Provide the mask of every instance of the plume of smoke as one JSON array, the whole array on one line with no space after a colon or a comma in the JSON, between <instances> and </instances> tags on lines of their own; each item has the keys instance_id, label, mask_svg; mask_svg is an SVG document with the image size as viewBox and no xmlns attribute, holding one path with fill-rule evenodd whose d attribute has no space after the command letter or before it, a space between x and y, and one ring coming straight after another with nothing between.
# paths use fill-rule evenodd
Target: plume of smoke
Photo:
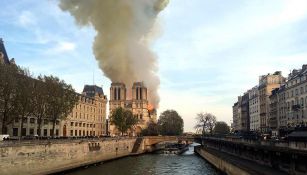
<instances>
[{"instance_id":1,"label":"plume of smoke","mask_svg":"<svg viewBox=\"0 0 307 175\"><path fill-rule=\"evenodd\" d=\"M131 87L133 82L143 80L148 89L148 95L150 103L157 107L159 102L158 90L160 81L157 75L157 59L155 54L151 51L150 46L152 40L155 32L154 29L158 13L164 9L168 5L168 0L61 0L59 5L62 10L67 11L74 17L80 26L91 25L94 27L97 32L93 46L93 51L95 56L99 63L100 67L106 76L113 82L123 82L129 87Z\"/></svg>"}]
</instances>

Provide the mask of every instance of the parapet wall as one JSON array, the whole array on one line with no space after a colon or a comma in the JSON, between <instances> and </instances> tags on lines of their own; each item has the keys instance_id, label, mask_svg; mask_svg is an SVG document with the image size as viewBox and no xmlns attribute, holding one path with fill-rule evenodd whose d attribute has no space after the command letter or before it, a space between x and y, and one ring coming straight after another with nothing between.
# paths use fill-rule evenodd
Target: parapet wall
<instances>
[{"instance_id":1,"label":"parapet wall","mask_svg":"<svg viewBox=\"0 0 307 175\"><path fill-rule=\"evenodd\" d=\"M226 160L223 160L223 158L217 156L205 150L202 146L197 146L199 147L195 147L195 152L199 154L199 155L205 159L213 165L218 169L222 171L227 174L232 175L249 175L250 173L243 169Z\"/></svg>"},{"instance_id":2,"label":"parapet wall","mask_svg":"<svg viewBox=\"0 0 307 175\"><path fill-rule=\"evenodd\" d=\"M29 142L28 144L21 143L13 145L0 145L0 175L29 174L46 174L53 173L70 169L95 163L113 159L130 155L135 142L137 138L126 138L124 139L92 140L82 140L60 141L51 142L49 141L42 141L33 143ZM141 153L144 151L142 145L138 152Z\"/></svg>"}]
</instances>

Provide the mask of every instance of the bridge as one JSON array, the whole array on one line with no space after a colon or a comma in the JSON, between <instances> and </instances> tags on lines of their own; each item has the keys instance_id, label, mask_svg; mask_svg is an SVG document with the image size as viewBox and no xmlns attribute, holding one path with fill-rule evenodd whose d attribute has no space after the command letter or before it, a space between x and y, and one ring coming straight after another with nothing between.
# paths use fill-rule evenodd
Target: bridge
<instances>
[{"instance_id":1,"label":"bridge","mask_svg":"<svg viewBox=\"0 0 307 175\"><path fill-rule=\"evenodd\" d=\"M142 137L138 137L135 142L131 153L133 154L137 154L141 152L139 151L142 150L146 152L150 152L155 150L158 149L158 144L164 142L170 142L187 143L191 143L195 141L196 139L195 137L191 136L146 136Z\"/></svg>"},{"instance_id":2,"label":"bridge","mask_svg":"<svg viewBox=\"0 0 307 175\"><path fill-rule=\"evenodd\" d=\"M162 142L173 141L182 142L191 143L195 141L195 137L189 136L145 136L144 138L143 136L144 144L145 146L149 146L157 144Z\"/></svg>"}]
</instances>

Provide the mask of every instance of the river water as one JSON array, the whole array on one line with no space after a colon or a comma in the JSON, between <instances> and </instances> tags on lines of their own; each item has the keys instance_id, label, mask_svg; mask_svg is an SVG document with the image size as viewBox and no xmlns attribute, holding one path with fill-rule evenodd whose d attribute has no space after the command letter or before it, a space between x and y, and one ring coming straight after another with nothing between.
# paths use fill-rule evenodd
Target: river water
<instances>
[{"instance_id":1,"label":"river water","mask_svg":"<svg viewBox=\"0 0 307 175\"><path fill-rule=\"evenodd\" d=\"M144 155L128 157L104 163L104 164L96 166L91 166L86 169L78 169L66 174L73 175L217 175L221 174L208 163L200 157L194 154L194 146L190 146L188 151L181 155L174 155L152 154L144 154Z\"/></svg>"}]
</instances>

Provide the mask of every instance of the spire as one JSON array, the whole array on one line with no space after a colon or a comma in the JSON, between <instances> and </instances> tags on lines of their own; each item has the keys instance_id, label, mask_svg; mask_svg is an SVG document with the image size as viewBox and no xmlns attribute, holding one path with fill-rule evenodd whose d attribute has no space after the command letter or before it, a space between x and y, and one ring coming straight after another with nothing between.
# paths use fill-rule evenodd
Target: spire
<instances>
[{"instance_id":1,"label":"spire","mask_svg":"<svg viewBox=\"0 0 307 175\"><path fill-rule=\"evenodd\" d=\"M0 63L9 64L10 64L10 62L5 49L4 43L2 38L0 38Z\"/></svg>"}]
</instances>

